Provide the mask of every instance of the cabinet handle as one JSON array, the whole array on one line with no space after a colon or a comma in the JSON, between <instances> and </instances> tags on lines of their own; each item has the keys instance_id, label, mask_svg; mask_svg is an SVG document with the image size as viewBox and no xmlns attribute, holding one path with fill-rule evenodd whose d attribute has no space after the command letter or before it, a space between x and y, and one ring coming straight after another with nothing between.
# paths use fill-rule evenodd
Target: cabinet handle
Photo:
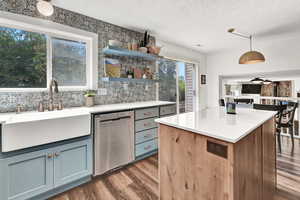
<instances>
[{"instance_id":1,"label":"cabinet handle","mask_svg":"<svg viewBox=\"0 0 300 200\"><path fill-rule=\"evenodd\" d=\"M53 158L53 154L49 154L47 155L48 159L49 159Z\"/></svg>"},{"instance_id":2,"label":"cabinet handle","mask_svg":"<svg viewBox=\"0 0 300 200\"><path fill-rule=\"evenodd\" d=\"M150 123L144 123L145 128L146 126L150 126L152 124Z\"/></svg>"},{"instance_id":3,"label":"cabinet handle","mask_svg":"<svg viewBox=\"0 0 300 200\"><path fill-rule=\"evenodd\" d=\"M149 145L145 147L144 150L149 150L152 146L153 145Z\"/></svg>"},{"instance_id":4,"label":"cabinet handle","mask_svg":"<svg viewBox=\"0 0 300 200\"><path fill-rule=\"evenodd\" d=\"M60 155L57 151L54 155L56 156L54 157L58 157Z\"/></svg>"},{"instance_id":5,"label":"cabinet handle","mask_svg":"<svg viewBox=\"0 0 300 200\"><path fill-rule=\"evenodd\" d=\"M147 116L152 114L152 112L147 112L149 113L144 113L144 116Z\"/></svg>"},{"instance_id":6,"label":"cabinet handle","mask_svg":"<svg viewBox=\"0 0 300 200\"><path fill-rule=\"evenodd\" d=\"M148 138L151 137L151 134L148 134L144 135L144 138Z\"/></svg>"}]
</instances>

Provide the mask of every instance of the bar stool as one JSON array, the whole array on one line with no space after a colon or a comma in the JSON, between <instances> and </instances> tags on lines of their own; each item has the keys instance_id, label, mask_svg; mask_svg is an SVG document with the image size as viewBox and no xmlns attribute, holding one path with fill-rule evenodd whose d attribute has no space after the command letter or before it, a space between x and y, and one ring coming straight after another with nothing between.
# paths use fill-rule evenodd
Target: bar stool
<instances>
[{"instance_id":1,"label":"bar stool","mask_svg":"<svg viewBox=\"0 0 300 200\"><path fill-rule=\"evenodd\" d=\"M294 118L296 110L298 106L298 103L293 102L289 102L288 105L292 107L292 109L288 109L284 111L283 112L281 119L277 119L276 122L277 125L276 130L279 137L280 137L282 128L287 128L291 137L292 143L292 149L294 149ZM280 142L280 153L281 151L281 140Z\"/></svg>"},{"instance_id":2,"label":"bar stool","mask_svg":"<svg viewBox=\"0 0 300 200\"><path fill-rule=\"evenodd\" d=\"M253 108L256 109L260 110L277 111L275 123L276 132L277 136L277 140L279 149L280 154L281 152L281 139L280 137L281 129L279 125L282 120L283 116L283 111L287 109L287 105L277 105L259 104L253 104Z\"/></svg>"}]
</instances>

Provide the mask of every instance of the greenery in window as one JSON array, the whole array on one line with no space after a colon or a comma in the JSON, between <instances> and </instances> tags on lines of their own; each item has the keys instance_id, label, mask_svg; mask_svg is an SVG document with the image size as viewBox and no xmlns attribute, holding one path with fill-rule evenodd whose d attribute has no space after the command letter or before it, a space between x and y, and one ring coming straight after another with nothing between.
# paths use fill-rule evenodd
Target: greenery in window
<instances>
[{"instance_id":1,"label":"greenery in window","mask_svg":"<svg viewBox=\"0 0 300 200\"><path fill-rule=\"evenodd\" d=\"M0 88L45 88L47 83L47 47L46 36L42 34L25 31L17 29L10 28L0 27Z\"/></svg>"},{"instance_id":2,"label":"greenery in window","mask_svg":"<svg viewBox=\"0 0 300 200\"><path fill-rule=\"evenodd\" d=\"M86 44L80 42L60 39L56 38L52 38L52 49L53 47L52 54L53 57L52 62L52 74L54 79L56 79L61 86L86 86Z\"/></svg>"}]
</instances>

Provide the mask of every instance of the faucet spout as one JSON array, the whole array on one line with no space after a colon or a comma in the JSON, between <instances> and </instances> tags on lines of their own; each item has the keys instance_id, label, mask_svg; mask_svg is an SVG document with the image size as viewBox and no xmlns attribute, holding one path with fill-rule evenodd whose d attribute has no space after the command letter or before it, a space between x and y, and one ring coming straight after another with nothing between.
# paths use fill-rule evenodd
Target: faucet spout
<instances>
[{"instance_id":1,"label":"faucet spout","mask_svg":"<svg viewBox=\"0 0 300 200\"><path fill-rule=\"evenodd\" d=\"M56 93L60 92L58 90L58 84L56 80L52 80L50 81L49 90L49 99L52 99L53 101L53 85L54 87L54 92Z\"/></svg>"},{"instance_id":2,"label":"faucet spout","mask_svg":"<svg viewBox=\"0 0 300 200\"><path fill-rule=\"evenodd\" d=\"M53 111L54 110L53 99L53 85L54 87L54 92L56 93L60 92L58 90L58 84L56 80L52 80L50 81L49 90L49 102L48 109L49 111Z\"/></svg>"}]
</instances>

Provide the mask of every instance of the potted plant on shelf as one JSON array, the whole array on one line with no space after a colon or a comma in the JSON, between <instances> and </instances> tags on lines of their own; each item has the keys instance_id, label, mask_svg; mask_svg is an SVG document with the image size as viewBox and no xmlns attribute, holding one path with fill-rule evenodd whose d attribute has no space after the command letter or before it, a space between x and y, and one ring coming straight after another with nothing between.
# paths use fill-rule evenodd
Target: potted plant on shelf
<instances>
[{"instance_id":1,"label":"potted plant on shelf","mask_svg":"<svg viewBox=\"0 0 300 200\"><path fill-rule=\"evenodd\" d=\"M86 105L87 107L91 107L94 106L94 98L96 95L95 91L89 90L85 93L84 97L85 95L86 101Z\"/></svg>"}]
</instances>

